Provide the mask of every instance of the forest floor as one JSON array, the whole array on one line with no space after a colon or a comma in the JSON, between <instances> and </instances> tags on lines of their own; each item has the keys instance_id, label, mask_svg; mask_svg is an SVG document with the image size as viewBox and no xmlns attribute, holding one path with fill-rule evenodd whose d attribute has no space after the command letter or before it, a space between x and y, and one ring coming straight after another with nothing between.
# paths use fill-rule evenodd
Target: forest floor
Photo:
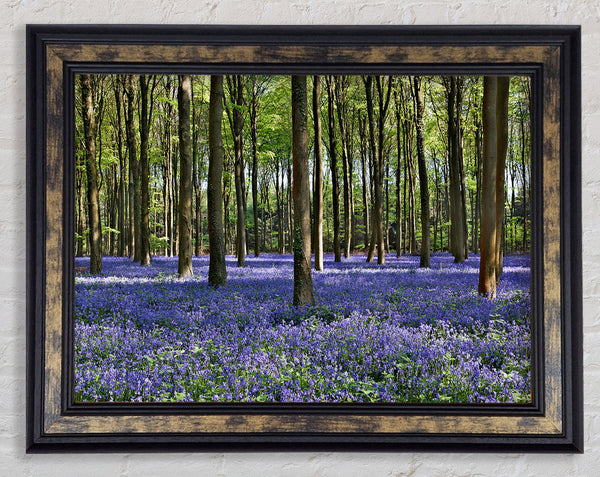
<instances>
[{"instance_id":1,"label":"forest floor","mask_svg":"<svg viewBox=\"0 0 600 477\"><path fill-rule=\"evenodd\" d=\"M177 258L154 257L150 267L142 267L126 258L103 257L103 275L78 274L75 280L75 401L198 401L299 402L530 402L531 397L530 276L529 255L507 255L495 302L477 295L479 257L473 254L464 264L454 265L451 254L432 254L430 269L418 269L419 257L387 255L386 265L366 264L364 255L354 255L335 264L331 255L325 255L325 271L312 273L317 306L297 308L292 307L293 265L292 255L263 254L258 258L249 255L244 268L236 268L234 257L227 257L228 285L215 290L207 284L209 257L193 257L194 278L177 279ZM89 258L76 258L76 267L89 266Z\"/></svg>"}]
</instances>

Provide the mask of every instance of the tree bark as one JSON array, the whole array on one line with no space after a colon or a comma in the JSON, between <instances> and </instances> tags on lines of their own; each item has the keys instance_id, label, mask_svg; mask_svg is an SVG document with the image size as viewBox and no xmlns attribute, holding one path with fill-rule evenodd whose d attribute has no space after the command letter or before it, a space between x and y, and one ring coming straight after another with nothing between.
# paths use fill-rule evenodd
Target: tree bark
<instances>
[{"instance_id":1,"label":"tree bark","mask_svg":"<svg viewBox=\"0 0 600 477\"><path fill-rule=\"evenodd\" d=\"M495 254L495 269L496 279L497 281L502 273L503 257L501 243L503 232L504 210L505 202L504 198L505 182L505 171L506 157L508 142L508 105L510 77L498 77L497 82L496 111L497 143L497 156L496 189L496 231Z\"/></svg>"},{"instance_id":2,"label":"tree bark","mask_svg":"<svg viewBox=\"0 0 600 477\"><path fill-rule=\"evenodd\" d=\"M375 247L377 247L378 264L385 264L385 255L383 221L383 187L384 153L383 149L385 120L391 94L391 90L390 79L388 79L387 90L382 82L381 77L375 77L379 110L378 117L375 118L373 98L373 76L367 76L364 80L366 96L368 121L369 123L369 136L372 154L373 164L373 168L372 181L374 185L374 203L372 217L372 224L371 239L367 256L367 263L373 260ZM377 136L375 133L375 123L377 119Z\"/></svg>"},{"instance_id":3,"label":"tree bark","mask_svg":"<svg viewBox=\"0 0 600 477\"><path fill-rule=\"evenodd\" d=\"M102 273L101 228L99 206L99 197L96 158L96 130L94 106L92 95L92 79L90 75L81 75L82 114L84 127L87 182L89 225L90 259L90 273L94 275Z\"/></svg>"},{"instance_id":4,"label":"tree bark","mask_svg":"<svg viewBox=\"0 0 600 477\"><path fill-rule=\"evenodd\" d=\"M497 77L484 77L483 111L483 155L481 209L481 244L480 269L478 290L480 295L494 299L496 294L495 252L496 236L496 198L497 150L496 100L497 92Z\"/></svg>"},{"instance_id":5,"label":"tree bark","mask_svg":"<svg viewBox=\"0 0 600 477\"><path fill-rule=\"evenodd\" d=\"M315 301L312 280L311 263L310 210L310 190L308 148L307 113L307 88L305 76L292 76L292 120L293 142L293 184L294 218L294 285L293 306L314 305Z\"/></svg>"},{"instance_id":6,"label":"tree bark","mask_svg":"<svg viewBox=\"0 0 600 477\"><path fill-rule=\"evenodd\" d=\"M122 125L123 95L121 81L118 75L114 84L115 104L116 108L117 136L119 163L118 194L117 209L118 207L118 223L117 227L119 231L117 247L117 255L121 257L125 255L126 245L125 213L126 209L125 204L125 188L124 177L126 169L125 164L125 158L123 154Z\"/></svg>"},{"instance_id":7,"label":"tree bark","mask_svg":"<svg viewBox=\"0 0 600 477\"><path fill-rule=\"evenodd\" d=\"M313 190L314 224L314 244L315 262L314 267L316 271L323 271L323 168L322 137L321 120L320 103L321 99L320 94L320 76L314 76L312 102L314 130L314 164L313 175L314 185Z\"/></svg>"},{"instance_id":8,"label":"tree bark","mask_svg":"<svg viewBox=\"0 0 600 477\"><path fill-rule=\"evenodd\" d=\"M189 75L182 75L179 77L178 100L179 134L180 172L180 185L178 219L179 234L178 257L178 276L184 277L193 275L192 260L192 164L191 150L190 117L191 79Z\"/></svg>"},{"instance_id":9,"label":"tree bark","mask_svg":"<svg viewBox=\"0 0 600 477\"><path fill-rule=\"evenodd\" d=\"M208 189L207 193L208 209L209 253L210 254L208 280L209 284L216 287L225 285L227 275L225 257L225 249L223 225L223 196L222 187L223 165L222 118L223 108L223 76L212 75L211 82L209 113L209 156Z\"/></svg>"},{"instance_id":10,"label":"tree bark","mask_svg":"<svg viewBox=\"0 0 600 477\"><path fill-rule=\"evenodd\" d=\"M258 102L258 89L256 77L252 77L252 98L250 111L251 119L251 125L252 159L252 175L251 179L253 211L254 233L254 253L255 257L260 257L260 243L258 207L258 158L257 145L258 147L257 130Z\"/></svg>"},{"instance_id":11,"label":"tree bark","mask_svg":"<svg viewBox=\"0 0 600 477\"><path fill-rule=\"evenodd\" d=\"M236 245L237 267L245 267L246 249L246 235L245 220L246 210L245 187L244 165L243 150L243 133L244 123L243 108L244 104L243 79L242 75L236 75L228 78L230 100L233 111L228 108L228 114L233 137L234 151L234 177L236 196L236 209L237 213L236 228Z\"/></svg>"},{"instance_id":12,"label":"tree bark","mask_svg":"<svg viewBox=\"0 0 600 477\"><path fill-rule=\"evenodd\" d=\"M150 78L140 74L139 78L141 110L140 121L140 202L141 209L140 226L140 254L139 258L141 266L146 266L150 265L150 220L149 173L148 149L149 129L150 131L149 116L148 95Z\"/></svg>"},{"instance_id":13,"label":"tree bark","mask_svg":"<svg viewBox=\"0 0 600 477\"><path fill-rule=\"evenodd\" d=\"M402 125L401 110L401 106L397 92L396 90L394 93L396 121L396 138L397 152L396 175L396 241L395 245L396 251L396 257L400 257L402 254L402 235L403 231L402 222L402 199L401 176L402 169L401 164L402 139L401 123Z\"/></svg>"},{"instance_id":14,"label":"tree bark","mask_svg":"<svg viewBox=\"0 0 600 477\"><path fill-rule=\"evenodd\" d=\"M126 121L126 135L129 163L129 182L130 234L130 245L129 256L135 261L140 261L141 253L140 220L141 222L140 207L140 166L136 151L136 144L134 122L134 112L135 91L133 85L133 76L129 74L126 78L126 85L125 90L127 98Z\"/></svg>"},{"instance_id":15,"label":"tree bark","mask_svg":"<svg viewBox=\"0 0 600 477\"><path fill-rule=\"evenodd\" d=\"M461 190L462 156L460 153L460 129L459 118L461 106L459 102L458 85L458 78L452 75L449 80L449 85L447 91L448 133L449 156L450 184L451 246L451 250L454 257L454 263L463 263L465 259L464 233L465 227L465 220Z\"/></svg>"},{"instance_id":16,"label":"tree bark","mask_svg":"<svg viewBox=\"0 0 600 477\"><path fill-rule=\"evenodd\" d=\"M332 179L333 224L334 234L333 244L334 258L334 262L341 262L340 233L340 215L339 192L339 181L337 171L337 142L335 134L335 124L334 81L333 77L327 77L326 81L328 89L328 125L329 145L330 167Z\"/></svg>"},{"instance_id":17,"label":"tree bark","mask_svg":"<svg viewBox=\"0 0 600 477\"><path fill-rule=\"evenodd\" d=\"M364 115L360 114L359 117L359 127L360 149L362 172L362 191L364 226L365 231L364 234L364 247L367 251L369 247L370 225L369 202L369 186L367 182L367 152L366 141L367 143L366 133L364 129Z\"/></svg>"},{"instance_id":18,"label":"tree bark","mask_svg":"<svg viewBox=\"0 0 600 477\"><path fill-rule=\"evenodd\" d=\"M347 121L345 107L345 92L347 88L347 77L341 77L339 76L335 78L335 90L336 106L341 143L342 155L343 194L344 208L344 230L343 251L344 257L348 258L350 254L352 232L351 223L351 207L350 192L351 182L349 160L350 162L346 131L347 127L346 122Z\"/></svg>"},{"instance_id":19,"label":"tree bark","mask_svg":"<svg viewBox=\"0 0 600 477\"><path fill-rule=\"evenodd\" d=\"M420 258L420 267L430 267L430 247L429 214L429 193L427 172L424 153L424 105L421 84L421 79L418 77L414 77L414 92L416 103L416 119L417 153L419 175L420 187L421 211L422 240Z\"/></svg>"}]
</instances>

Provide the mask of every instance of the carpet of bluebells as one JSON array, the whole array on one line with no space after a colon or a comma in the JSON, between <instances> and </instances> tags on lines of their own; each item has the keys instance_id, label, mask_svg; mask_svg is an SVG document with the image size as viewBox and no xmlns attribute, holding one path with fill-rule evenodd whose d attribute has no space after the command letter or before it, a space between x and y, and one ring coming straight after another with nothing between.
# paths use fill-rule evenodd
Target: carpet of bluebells
<instances>
[{"instance_id":1,"label":"carpet of bluebells","mask_svg":"<svg viewBox=\"0 0 600 477\"><path fill-rule=\"evenodd\" d=\"M450 254L433 254L430 269L418 269L419 257L387 255L385 267L366 263L360 254L335 264L332 256L325 256L325 271L312 273L317 306L298 308L292 307L292 255L263 254L259 259L249 255L246 268L236 268L234 257L227 257L228 283L218 290L207 285L208 257L193 257L194 278L177 279L177 258L154 257L150 267L142 267L126 258L104 257L102 276L77 275L75 301L75 400L85 401L394 402L466 403L471 402L529 402L531 397L529 255L506 256L496 301L490 301L477 295L479 257L473 254L464 264L455 265ZM90 259L76 258L76 267L87 267Z\"/></svg>"}]
</instances>

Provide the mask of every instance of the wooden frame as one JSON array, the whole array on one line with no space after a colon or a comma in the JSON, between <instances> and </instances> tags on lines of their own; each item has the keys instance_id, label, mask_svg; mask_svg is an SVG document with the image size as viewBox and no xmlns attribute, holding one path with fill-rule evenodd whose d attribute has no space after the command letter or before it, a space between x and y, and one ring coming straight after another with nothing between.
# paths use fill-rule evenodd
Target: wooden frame
<instances>
[{"instance_id":1,"label":"wooden frame","mask_svg":"<svg viewBox=\"0 0 600 477\"><path fill-rule=\"evenodd\" d=\"M28 188L27 223L27 452L122 450L296 450L319 449L360 450L426 450L583 452L582 373L580 152L580 28L568 26L362 27L29 26L27 30L27 184ZM69 231L73 221L72 111L74 74L90 72L168 72L177 73L318 73L531 75L534 92L532 178L533 201L532 272L532 403L517 405L373 405L229 404L225 405L173 404L74 403L72 399L72 318L74 274L71 257L74 245Z\"/></svg>"}]
</instances>

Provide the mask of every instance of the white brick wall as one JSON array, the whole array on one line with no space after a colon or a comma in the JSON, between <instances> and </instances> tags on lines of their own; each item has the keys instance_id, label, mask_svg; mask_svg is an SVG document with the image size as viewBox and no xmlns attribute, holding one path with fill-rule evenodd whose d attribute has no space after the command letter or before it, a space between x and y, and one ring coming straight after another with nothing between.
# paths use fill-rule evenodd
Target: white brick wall
<instances>
[{"instance_id":1,"label":"white brick wall","mask_svg":"<svg viewBox=\"0 0 600 477\"><path fill-rule=\"evenodd\" d=\"M591 476L600 474L600 264L600 249L596 248L600 231L600 62L600 3L596 0L465 0L461 2L443 0L167 0L1 0L0 10L0 317L0 476L83 476L183 476L200 475L231 476L436 476ZM114 454L62 455L25 455L24 417L25 385L25 104L25 27L26 23L141 23L256 24L534 24L581 24L583 28L582 50L583 104L583 213L585 373L585 455L487 454L301 453Z\"/></svg>"}]
</instances>

